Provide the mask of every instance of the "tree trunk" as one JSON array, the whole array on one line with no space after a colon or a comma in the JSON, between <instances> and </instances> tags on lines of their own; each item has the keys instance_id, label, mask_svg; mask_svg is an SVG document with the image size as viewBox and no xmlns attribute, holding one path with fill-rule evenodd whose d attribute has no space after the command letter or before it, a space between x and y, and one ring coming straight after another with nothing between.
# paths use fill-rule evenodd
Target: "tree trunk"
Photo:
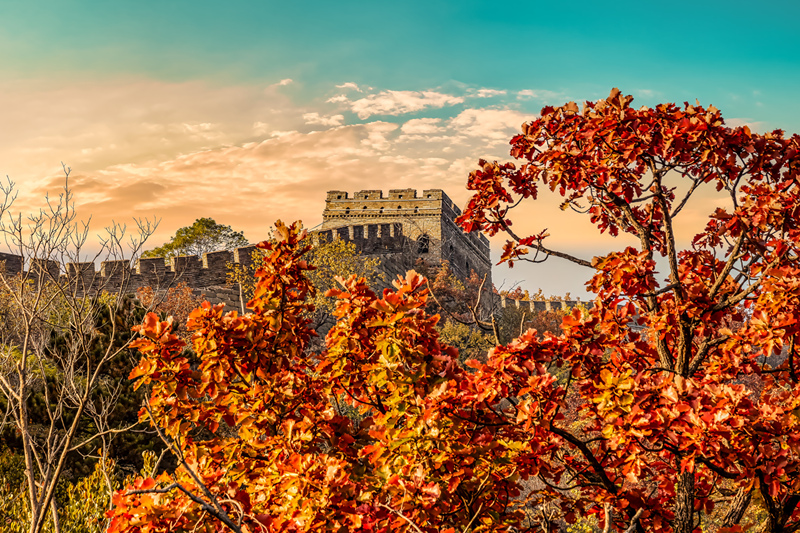
<instances>
[{"instance_id":1,"label":"tree trunk","mask_svg":"<svg viewBox=\"0 0 800 533\"><path fill-rule=\"evenodd\" d=\"M748 485L739 488L736 494L729 504L729 507L723 519L722 526L720 527L731 527L739 523L743 516L751 501L753 488L752 486Z\"/></svg>"},{"instance_id":2,"label":"tree trunk","mask_svg":"<svg viewBox=\"0 0 800 533\"><path fill-rule=\"evenodd\" d=\"M678 481L676 485L675 506L675 516L673 524L673 529L674 533L692 533L694 526L694 496L695 492L694 483L694 472L683 472L678 477Z\"/></svg>"}]
</instances>

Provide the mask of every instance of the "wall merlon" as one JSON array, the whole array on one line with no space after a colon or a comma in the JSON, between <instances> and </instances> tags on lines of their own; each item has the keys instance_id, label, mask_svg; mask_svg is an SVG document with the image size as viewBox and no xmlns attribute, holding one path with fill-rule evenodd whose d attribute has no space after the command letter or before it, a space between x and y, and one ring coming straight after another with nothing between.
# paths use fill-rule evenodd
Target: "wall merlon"
<instances>
[{"instance_id":1,"label":"wall merlon","mask_svg":"<svg viewBox=\"0 0 800 533\"><path fill-rule=\"evenodd\" d=\"M422 197L426 199L435 199L440 200L447 197L443 190L439 189L429 189L427 190L423 190Z\"/></svg>"},{"instance_id":2,"label":"wall merlon","mask_svg":"<svg viewBox=\"0 0 800 533\"><path fill-rule=\"evenodd\" d=\"M202 259L203 268L209 269L225 269L228 263L234 262L234 253L226 250L204 253Z\"/></svg>"},{"instance_id":3,"label":"wall merlon","mask_svg":"<svg viewBox=\"0 0 800 533\"><path fill-rule=\"evenodd\" d=\"M519 300L508 298L504 296L496 296L500 302L500 307L504 308L509 307L514 307L530 311L570 310L577 306L582 305L581 300ZM584 304L590 307L594 304L590 302Z\"/></svg>"},{"instance_id":4,"label":"wall merlon","mask_svg":"<svg viewBox=\"0 0 800 533\"><path fill-rule=\"evenodd\" d=\"M175 273L195 272L202 268L202 264L200 260L197 256L178 256L171 258L170 264L170 270Z\"/></svg>"},{"instance_id":5,"label":"wall merlon","mask_svg":"<svg viewBox=\"0 0 800 533\"><path fill-rule=\"evenodd\" d=\"M136 273L145 276L157 276L162 278L167 271L167 266L163 257L154 257L152 258L140 258L137 262L136 269Z\"/></svg>"},{"instance_id":6,"label":"wall merlon","mask_svg":"<svg viewBox=\"0 0 800 533\"><path fill-rule=\"evenodd\" d=\"M253 262L252 256L254 251L258 248L254 244L253 246L241 247L235 249L233 255L233 260L234 262L244 266L251 266Z\"/></svg>"},{"instance_id":7,"label":"wall merlon","mask_svg":"<svg viewBox=\"0 0 800 533\"><path fill-rule=\"evenodd\" d=\"M389 189L388 199L397 200L402 200L417 199L417 193L416 189Z\"/></svg>"},{"instance_id":8,"label":"wall merlon","mask_svg":"<svg viewBox=\"0 0 800 533\"><path fill-rule=\"evenodd\" d=\"M94 275L95 271L95 266L94 262L73 262L66 264L66 272L67 276L71 277L80 276L85 276L88 274Z\"/></svg>"},{"instance_id":9,"label":"wall merlon","mask_svg":"<svg viewBox=\"0 0 800 533\"><path fill-rule=\"evenodd\" d=\"M41 271L46 271L52 278L58 278L61 270L60 267L60 263L57 261L45 259L39 259L35 258L30 260L30 269L32 273L37 274Z\"/></svg>"},{"instance_id":10,"label":"wall merlon","mask_svg":"<svg viewBox=\"0 0 800 533\"><path fill-rule=\"evenodd\" d=\"M348 192L344 191L328 191L326 200L337 200L348 199Z\"/></svg>"},{"instance_id":11,"label":"wall merlon","mask_svg":"<svg viewBox=\"0 0 800 533\"><path fill-rule=\"evenodd\" d=\"M383 192L382 190L363 190L355 193L354 198L356 200L377 200L384 199Z\"/></svg>"},{"instance_id":12,"label":"wall merlon","mask_svg":"<svg viewBox=\"0 0 800 533\"><path fill-rule=\"evenodd\" d=\"M17 255L13 254L5 253L0 252L0 263L3 263L6 274L15 274L23 272L23 260L22 256Z\"/></svg>"}]
</instances>

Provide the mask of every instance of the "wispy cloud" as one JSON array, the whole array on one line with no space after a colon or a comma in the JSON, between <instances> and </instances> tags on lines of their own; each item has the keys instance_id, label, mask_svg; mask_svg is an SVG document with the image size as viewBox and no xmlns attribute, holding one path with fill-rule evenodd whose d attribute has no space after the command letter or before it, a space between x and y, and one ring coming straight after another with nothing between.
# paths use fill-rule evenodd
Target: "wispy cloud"
<instances>
[{"instance_id":1,"label":"wispy cloud","mask_svg":"<svg viewBox=\"0 0 800 533\"><path fill-rule=\"evenodd\" d=\"M324 116L317 112L312 112L308 113L304 113L303 118L306 124L329 126L341 126L344 122L344 116L340 114L327 116Z\"/></svg>"},{"instance_id":2,"label":"wispy cloud","mask_svg":"<svg viewBox=\"0 0 800 533\"><path fill-rule=\"evenodd\" d=\"M530 116L509 108L497 109L481 109L471 108L463 111L449 121L449 125L458 133L472 137L482 137L495 142L500 141L505 142L515 133L519 132L521 126L524 121L529 120Z\"/></svg>"},{"instance_id":3,"label":"wispy cloud","mask_svg":"<svg viewBox=\"0 0 800 533\"><path fill-rule=\"evenodd\" d=\"M468 95L479 98L489 98L508 94L506 90L501 90L485 88L480 89L468 91Z\"/></svg>"},{"instance_id":4,"label":"wispy cloud","mask_svg":"<svg viewBox=\"0 0 800 533\"><path fill-rule=\"evenodd\" d=\"M337 88L344 89L348 89L353 90L359 92L364 92L356 83L352 82L345 82L345 83L338 85L336 85Z\"/></svg>"},{"instance_id":5,"label":"wispy cloud","mask_svg":"<svg viewBox=\"0 0 800 533\"><path fill-rule=\"evenodd\" d=\"M548 103L555 103L560 100L564 100L565 96L561 93L547 90L522 90L517 92L517 100L524 100L535 99L548 101Z\"/></svg>"},{"instance_id":6,"label":"wispy cloud","mask_svg":"<svg viewBox=\"0 0 800 533\"><path fill-rule=\"evenodd\" d=\"M293 220L300 218L311 226L319 222L325 191L334 187L353 191L368 188L443 188L459 204L470 196L463 184L478 158L504 159L507 153L506 142L529 116L514 107L516 94L505 95L492 88L492 97L477 98L481 89L400 91L350 86L347 82L327 99L298 102L293 83L274 83L269 91L257 86L222 87L198 83L174 83L126 80L104 84L64 87L0 85L4 98L0 104L6 127L0 131L0 173L8 173L34 195L27 195L35 206L45 190L55 191L59 181L59 161L64 160L75 169L71 178L80 213L91 216L99 226L123 215L158 216L164 220L154 240L158 243L202 215L244 230L250 239L262 239L273 219ZM352 112L362 122L348 124Z\"/></svg>"},{"instance_id":7,"label":"wispy cloud","mask_svg":"<svg viewBox=\"0 0 800 533\"><path fill-rule=\"evenodd\" d=\"M401 91L385 90L376 94L372 94L352 101L344 95L340 95L328 100L328 102L344 102L362 121L374 115L383 115L394 116L423 110L427 108L439 108L464 103L464 98L431 90L421 91Z\"/></svg>"},{"instance_id":8,"label":"wispy cloud","mask_svg":"<svg viewBox=\"0 0 800 533\"><path fill-rule=\"evenodd\" d=\"M442 121L440 118L421 118L417 119L413 119L406 122L402 125L401 130L406 134L429 134L442 132L446 129L439 125Z\"/></svg>"}]
</instances>

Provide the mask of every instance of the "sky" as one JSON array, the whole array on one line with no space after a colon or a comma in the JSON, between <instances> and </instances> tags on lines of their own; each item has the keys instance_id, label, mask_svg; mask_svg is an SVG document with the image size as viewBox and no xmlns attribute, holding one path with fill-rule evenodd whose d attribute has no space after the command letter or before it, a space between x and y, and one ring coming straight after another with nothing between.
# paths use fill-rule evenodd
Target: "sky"
<instances>
[{"instance_id":1,"label":"sky","mask_svg":"<svg viewBox=\"0 0 800 533\"><path fill-rule=\"evenodd\" d=\"M173 0L125 2L6 0L0 4L0 173L14 181L19 192L15 208L23 212L41 206L45 193L56 194L64 182L61 161L72 169L70 180L79 214L99 230L113 221L130 224L133 217L156 217L161 223L151 242L153 248L199 217L209 217L243 231L253 243L266 238L273 220L302 220L308 228L320 223L326 190L441 188L462 207L469 199L466 179L479 158L508 160L508 140L544 106L604 98L614 86L635 97L635 105L690 101L718 107L730 125L747 124L758 132L777 128L800 133L800 30L800 3L790 1L552 2L424 1L384 2L376 1L306 2ZM628 245L628 241L600 236L577 214L557 210L558 200L545 198L522 208L519 225L532 233L548 227L551 246L588 258ZM553 259L542 264L495 268L495 284L558 295L580 295L591 272ZM686 219L700 225L714 207L707 198ZM493 256L497 260L503 239L493 239Z\"/></svg>"}]
</instances>

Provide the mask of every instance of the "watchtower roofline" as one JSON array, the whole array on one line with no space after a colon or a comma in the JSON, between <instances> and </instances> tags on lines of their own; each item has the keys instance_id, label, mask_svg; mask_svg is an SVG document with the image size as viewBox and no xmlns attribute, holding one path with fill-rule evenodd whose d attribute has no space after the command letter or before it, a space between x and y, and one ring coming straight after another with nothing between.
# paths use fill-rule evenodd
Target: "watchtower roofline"
<instances>
[{"instance_id":1,"label":"watchtower roofline","mask_svg":"<svg viewBox=\"0 0 800 533\"><path fill-rule=\"evenodd\" d=\"M405 219L409 221L424 219L444 219L454 225L454 219L461 214L461 209L440 189L425 189L421 194L415 189L392 189L385 193L381 190L363 190L353 193L338 190L328 191L323 216L322 230L353 224L375 223L377 219ZM471 233L467 238L480 248L485 248L488 252L489 240L482 233ZM407 234L413 237L415 233L412 228L408 228Z\"/></svg>"},{"instance_id":2,"label":"watchtower roofline","mask_svg":"<svg viewBox=\"0 0 800 533\"><path fill-rule=\"evenodd\" d=\"M382 190L362 190L351 194L346 191L333 190L327 192L326 202L345 203L363 201L412 200L427 200L440 201L444 199L452 203L443 190L437 189L423 190L421 195L414 189L390 189L386 195Z\"/></svg>"}]
</instances>

